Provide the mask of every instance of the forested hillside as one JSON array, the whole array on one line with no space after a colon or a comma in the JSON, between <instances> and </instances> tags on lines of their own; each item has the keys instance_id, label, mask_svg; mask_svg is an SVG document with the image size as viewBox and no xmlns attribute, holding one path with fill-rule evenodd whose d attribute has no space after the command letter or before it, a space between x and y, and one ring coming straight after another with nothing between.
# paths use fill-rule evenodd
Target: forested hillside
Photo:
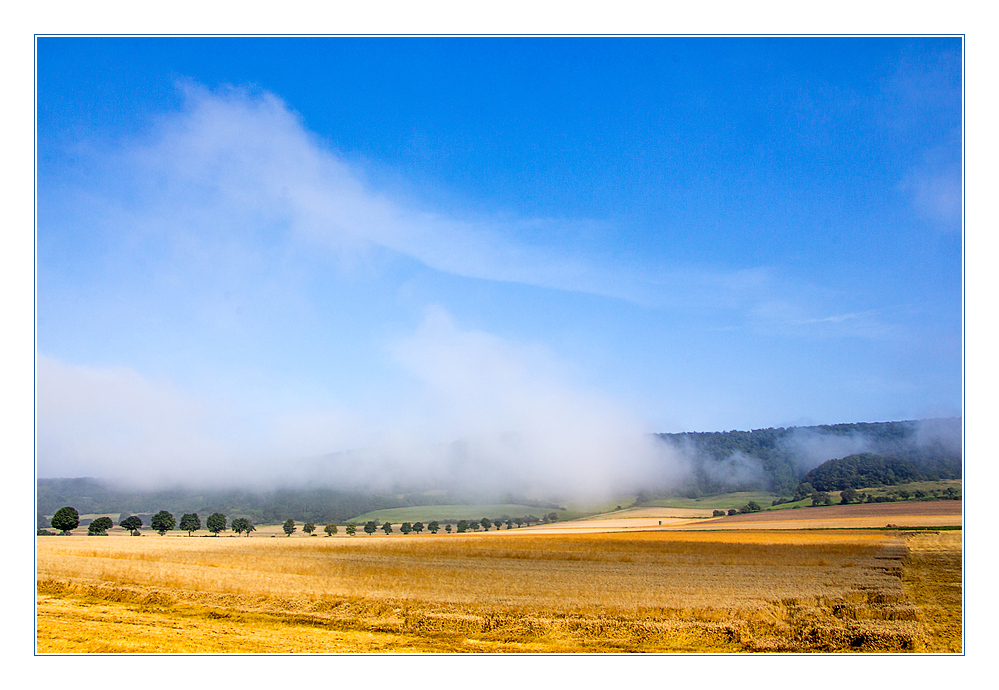
<instances>
[{"instance_id":1,"label":"forested hillside","mask_svg":"<svg viewBox=\"0 0 999 690\"><path fill-rule=\"evenodd\" d=\"M865 477L887 484L914 479L956 479L962 477L961 419L951 419L763 429L759 430L656 435L672 449L662 461L683 465L682 477L669 484L635 486L639 502L670 494L695 497L733 491L766 490L790 498L801 480L812 471L812 485L821 490L838 490L844 481L858 488ZM63 506L73 506L82 514L127 514L146 515L163 509L173 513L221 514L248 518L255 524L274 524L290 518L319 524L344 521L359 514L382 509L420 505L501 502L553 508L559 504L516 496L483 497L443 491L403 493L339 489L331 486L288 487L265 490L199 490L179 488L144 491L128 489L98 478L37 480L38 513L50 515ZM827 460L851 459L821 467Z\"/></svg>"},{"instance_id":2,"label":"forested hillside","mask_svg":"<svg viewBox=\"0 0 999 690\"><path fill-rule=\"evenodd\" d=\"M657 436L686 455L692 464L691 476L678 491L685 495L696 496L735 490L764 489L788 497L807 473L827 461L863 453L895 458L909 463L918 477L924 479L956 479L962 476L961 418L948 418L912 421L860 423L720 432L663 434Z\"/></svg>"},{"instance_id":3,"label":"forested hillside","mask_svg":"<svg viewBox=\"0 0 999 690\"><path fill-rule=\"evenodd\" d=\"M840 491L850 488L858 489L867 487L886 486L909 483L924 478L913 463L896 457L862 453L828 461L808 472L802 479L819 491Z\"/></svg>"},{"instance_id":4,"label":"forested hillside","mask_svg":"<svg viewBox=\"0 0 999 690\"><path fill-rule=\"evenodd\" d=\"M285 488L271 491L197 491L179 488L146 492L121 488L94 478L72 479L38 479L38 513L50 515L62 506L71 505L82 514L132 514L143 515L163 510L176 514L191 512L203 515L219 512L230 517L247 517L255 524L273 524L290 518L322 524L329 522L342 522L353 516L375 510L413 505L404 498L330 489Z\"/></svg>"}]
</instances>

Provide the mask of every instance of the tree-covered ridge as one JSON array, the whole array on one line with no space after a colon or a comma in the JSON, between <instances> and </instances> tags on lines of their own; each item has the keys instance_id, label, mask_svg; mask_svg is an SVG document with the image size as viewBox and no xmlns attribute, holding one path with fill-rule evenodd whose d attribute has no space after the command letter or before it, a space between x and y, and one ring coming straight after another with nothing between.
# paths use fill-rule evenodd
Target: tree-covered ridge
<instances>
[{"instance_id":1,"label":"tree-covered ridge","mask_svg":"<svg viewBox=\"0 0 999 690\"><path fill-rule=\"evenodd\" d=\"M868 487L903 484L917 481L922 478L914 465L910 462L896 457L862 453L828 461L806 473L802 480L820 491L840 491L850 488L856 489Z\"/></svg>"},{"instance_id":2,"label":"tree-covered ridge","mask_svg":"<svg viewBox=\"0 0 999 690\"><path fill-rule=\"evenodd\" d=\"M771 428L745 431L681 433L656 435L683 453L692 465L690 475L679 491L685 495L696 496L732 491L764 489L786 497L792 495L798 484L809 471L827 461L864 453L895 458L910 464L919 478L930 480L961 478L962 465L961 418Z\"/></svg>"}]
</instances>

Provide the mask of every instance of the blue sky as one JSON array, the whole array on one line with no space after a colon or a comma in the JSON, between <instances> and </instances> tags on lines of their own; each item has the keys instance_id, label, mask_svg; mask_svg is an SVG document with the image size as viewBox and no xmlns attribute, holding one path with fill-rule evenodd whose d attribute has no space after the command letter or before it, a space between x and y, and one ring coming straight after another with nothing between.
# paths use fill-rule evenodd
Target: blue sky
<instances>
[{"instance_id":1,"label":"blue sky","mask_svg":"<svg viewBox=\"0 0 999 690\"><path fill-rule=\"evenodd\" d=\"M518 437L517 453L558 477L584 461L589 471L619 467L633 437L649 431L700 431L947 416L961 414L961 242L962 44L955 38L41 38L37 44L37 241L38 475L112 474L137 459L169 476L213 466L221 478L238 466L363 447L411 448L463 438Z\"/></svg>"}]
</instances>

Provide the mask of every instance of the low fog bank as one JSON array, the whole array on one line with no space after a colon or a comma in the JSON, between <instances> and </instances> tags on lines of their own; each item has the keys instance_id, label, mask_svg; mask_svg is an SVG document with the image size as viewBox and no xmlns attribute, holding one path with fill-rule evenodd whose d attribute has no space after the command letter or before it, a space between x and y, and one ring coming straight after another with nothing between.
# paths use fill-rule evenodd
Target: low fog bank
<instances>
[{"instance_id":1,"label":"low fog bank","mask_svg":"<svg viewBox=\"0 0 999 690\"><path fill-rule=\"evenodd\" d=\"M151 378L129 368L73 365L39 353L36 359L37 477L96 477L144 492L171 486L266 491L281 487L330 487L355 492L390 494L428 492L496 501L508 496L597 501L635 493L695 495L756 488L790 496L803 473L828 460L862 452L901 456L935 472L961 470L961 419L950 419L770 429L741 432L654 434L634 411L603 393L575 383L581 377L538 345L513 342L485 332L460 328L442 308L429 308L419 328L390 342L385 353L403 395L388 391L368 413L346 405L306 406L303 395L274 396L270 390L249 392L237 387L221 392L187 389L166 378Z\"/></svg>"},{"instance_id":2,"label":"low fog bank","mask_svg":"<svg viewBox=\"0 0 999 690\"><path fill-rule=\"evenodd\" d=\"M234 475L224 482L205 481L203 476L194 475L164 483L130 480L127 475L102 478L93 485L169 500L199 494L224 495L240 504L250 500L279 505L306 501L359 515L369 509L407 505L465 503L510 503L551 507L635 496L641 501L663 496L697 497L719 492L765 490L789 497L805 473L825 461L865 452L906 458L928 476L961 477L961 418L703 433L605 436L583 429L574 439L534 438L512 433L492 437L468 438L444 444L408 445L397 443L275 463L270 474Z\"/></svg>"}]
</instances>

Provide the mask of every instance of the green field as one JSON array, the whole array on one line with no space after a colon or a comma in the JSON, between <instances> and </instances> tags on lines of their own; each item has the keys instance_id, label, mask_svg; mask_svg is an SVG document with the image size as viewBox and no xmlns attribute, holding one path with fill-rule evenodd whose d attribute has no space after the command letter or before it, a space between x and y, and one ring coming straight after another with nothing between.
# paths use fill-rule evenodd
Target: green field
<instances>
[{"instance_id":1,"label":"green field","mask_svg":"<svg viewBox=\"0 0 999 690\"><path fill-rule=\"evenodd\" d=\"M750 501L754 501L763 508L769 508L773 502L778 496L772 493L760 492L736 492L696 498L688 498L678 497L659 499L638 504L639 507L660 507L710 509L740 509Z\"/></svg>"}]
</instances>

